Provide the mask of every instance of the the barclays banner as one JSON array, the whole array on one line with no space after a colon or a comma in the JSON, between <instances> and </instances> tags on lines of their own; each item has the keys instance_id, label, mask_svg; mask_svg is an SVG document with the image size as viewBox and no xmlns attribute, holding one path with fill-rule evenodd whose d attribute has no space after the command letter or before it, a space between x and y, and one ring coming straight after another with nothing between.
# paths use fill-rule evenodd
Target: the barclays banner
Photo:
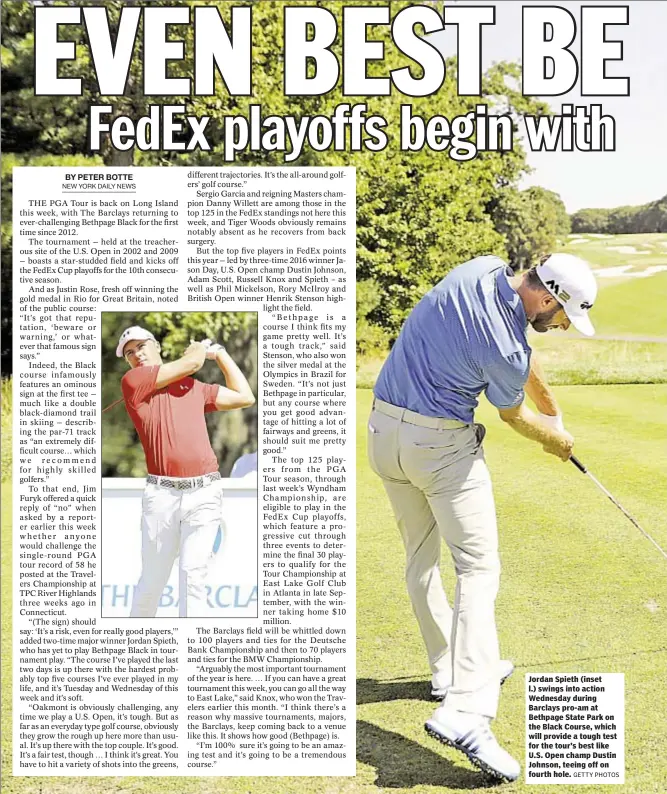
<instances>
[{"instance_id":1,"label":"the barclays banner","mask_svg":"<svg viewBox=\"0 0 667 794\"><path fill-rule=\"evenodd\" d=\"M257 490L256 475L251 474L244 477L223 480L223 504L219 531L212 547L212 558L207 587L209 617L215 618L244 617L257 617ZM129 616L134 590L141 573L141 504L145 481L141 479L103 478L102 527L102 618L121 618ZM156 617L178 618L182 613L179 592L178 565L176 562L161 597Z\"/></svg>"}]
</instances>

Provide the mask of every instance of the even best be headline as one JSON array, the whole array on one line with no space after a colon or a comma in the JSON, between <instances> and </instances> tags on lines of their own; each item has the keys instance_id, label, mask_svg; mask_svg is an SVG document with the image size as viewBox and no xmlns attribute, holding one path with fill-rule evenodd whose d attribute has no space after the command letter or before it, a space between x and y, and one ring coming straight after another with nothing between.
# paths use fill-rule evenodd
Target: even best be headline
<instances>
[{"instance_id":1,"label":"even best be headline","mask_svg":"<svg viewBox=\"0 0 667 794\"><path fill-rule=\"evenodd\" d=\"M180 97L181 104L147 104L148 113L137 119L115 113L112 104L91 105L88 120L91 151L101 150L107 135L113 148L174 151L211 150L206 131L212 117L186 114L186 97L213 96L221 85L230 96L253 96L253 14L250 6L231 6L226 22L217 7L122 7L116 27L111 25L105 7L35 7L35 94L82 96L84 79L76 74L78 52L70 26L84 26L93 74L81 72L96 81L100 97L124 97L134 57L141 57L143 97ZM441 116L421 117L410 104L401 105L399 146L404 152L427 148L445 152L454 160L471 160L481 151L511 151L515 124L509 113L493 114L493 97L481 99L483 40L503 9L492 6L444 6L440 13L431 5L406 6L392 16L389 6L343 7L341 18L322 6L285 6L282 50L284 96L323 96L340 85L343 97L382 97L396 90L408 98L436 95L446 79L448 64L437 44L437 33L453 25L457 32L457 91L460 96L481 97L473 110L451 119ZM609 27L629 25L628 6L582 6L577 20L569 10L556 6L523 6L521 90L524 96L557 97L579 87L582 96L629 96L629 77L609 74L623 58L623 41L612 38ZM332 115L294 116L264 115L260 104L250 105L247 115L225 116L222 120L225 159L232 162L240 151L283 151L287 162L297 159L306 143L316 150L380 151L389 145L388 123L382 115L368 115L367 105L341 102ZM597 151L615 149L615 121L598 105L563 105L560 115L523 117L525 137L532 150ZM385 42L377 37L384 26L407 63L383 76L376 74L385 58ZM191 59L192 76L175 74L177 62ZM63 62L71 62L67 76L61 75ZM184 26L193 28L191 37L184 32Z\"/></svg>"}]
</instances>

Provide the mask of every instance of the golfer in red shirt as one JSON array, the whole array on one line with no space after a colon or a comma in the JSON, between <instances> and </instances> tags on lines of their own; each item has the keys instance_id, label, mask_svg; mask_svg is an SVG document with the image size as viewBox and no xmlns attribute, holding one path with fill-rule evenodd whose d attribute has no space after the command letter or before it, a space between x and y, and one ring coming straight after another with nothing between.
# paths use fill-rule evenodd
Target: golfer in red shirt
<instances>
[{"instance_id":1,"label":"golfer in red shirt","mask_svg":"<svg viewBox=\"0 0 667 794\"><path fill-rule=\"evenodd\" d=\"M179 557L179 596L181 616L200 617L207 614L206 579L215 539L221 521L221 492L218 462L209 440L204 414L208 412L248 407L255 401L247 380L222 345L193 341L180 359L166 363L162 361L159 343L148 330L135 325L121 333L116 356L125 358L131 369L123 377L121 385L125 404L143 445L148 473L142 504L142 573L134 593L130 617L154 617L175 560ZM226 386L204 383L190 377L201 368L207 358L215 360L225 378Z\"/></svg>"}]
</instances>

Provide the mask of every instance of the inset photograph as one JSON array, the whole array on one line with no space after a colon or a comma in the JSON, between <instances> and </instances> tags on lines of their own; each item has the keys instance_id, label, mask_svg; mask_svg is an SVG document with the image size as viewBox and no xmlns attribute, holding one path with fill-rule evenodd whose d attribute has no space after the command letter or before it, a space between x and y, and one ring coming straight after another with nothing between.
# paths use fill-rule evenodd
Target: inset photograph
<instances>
[{"instance_id":1,"label":"inset photograph","mask_svg":"<svg viewBox=\"0 0 667 794\"><path fill-rule=\"evenodd\" d=\"M167 617L220 618L257 616L257 391L257 312L103 312L101 316L102 380L102 617Z\"/></svg>"}]
</instances>

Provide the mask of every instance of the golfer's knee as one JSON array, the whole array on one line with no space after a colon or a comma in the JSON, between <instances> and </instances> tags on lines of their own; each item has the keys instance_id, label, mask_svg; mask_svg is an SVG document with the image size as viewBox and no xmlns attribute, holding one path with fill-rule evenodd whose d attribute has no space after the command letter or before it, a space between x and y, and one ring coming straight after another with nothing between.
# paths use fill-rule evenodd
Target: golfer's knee
<instances>
[{"instance_id":1,"label":"golfer's knee","mask_svg":"<svg viewBox=\"0 0 667 794\"><path fill-rule=\"evenodd\" d=\"M408 592L423 590L427 589L434 573L439 576L439 568L437 559L428 560L424 559L413 558L406 564L405 575L405 579Z\"/></svg>"},{"instance_id":2,"label":"golfer's knee","mask_svg":"<svg viewBox=\"0 0 667 794\"><path fill-rule=\"evenodd\" d=\"M474 577L483 578L490 583L500 583L501 565L498 553L495 551L480 555L474 555L468 554L464 555L456 561L455 566L456 574L460 579Z\"/></svg>"}]
</instances>

